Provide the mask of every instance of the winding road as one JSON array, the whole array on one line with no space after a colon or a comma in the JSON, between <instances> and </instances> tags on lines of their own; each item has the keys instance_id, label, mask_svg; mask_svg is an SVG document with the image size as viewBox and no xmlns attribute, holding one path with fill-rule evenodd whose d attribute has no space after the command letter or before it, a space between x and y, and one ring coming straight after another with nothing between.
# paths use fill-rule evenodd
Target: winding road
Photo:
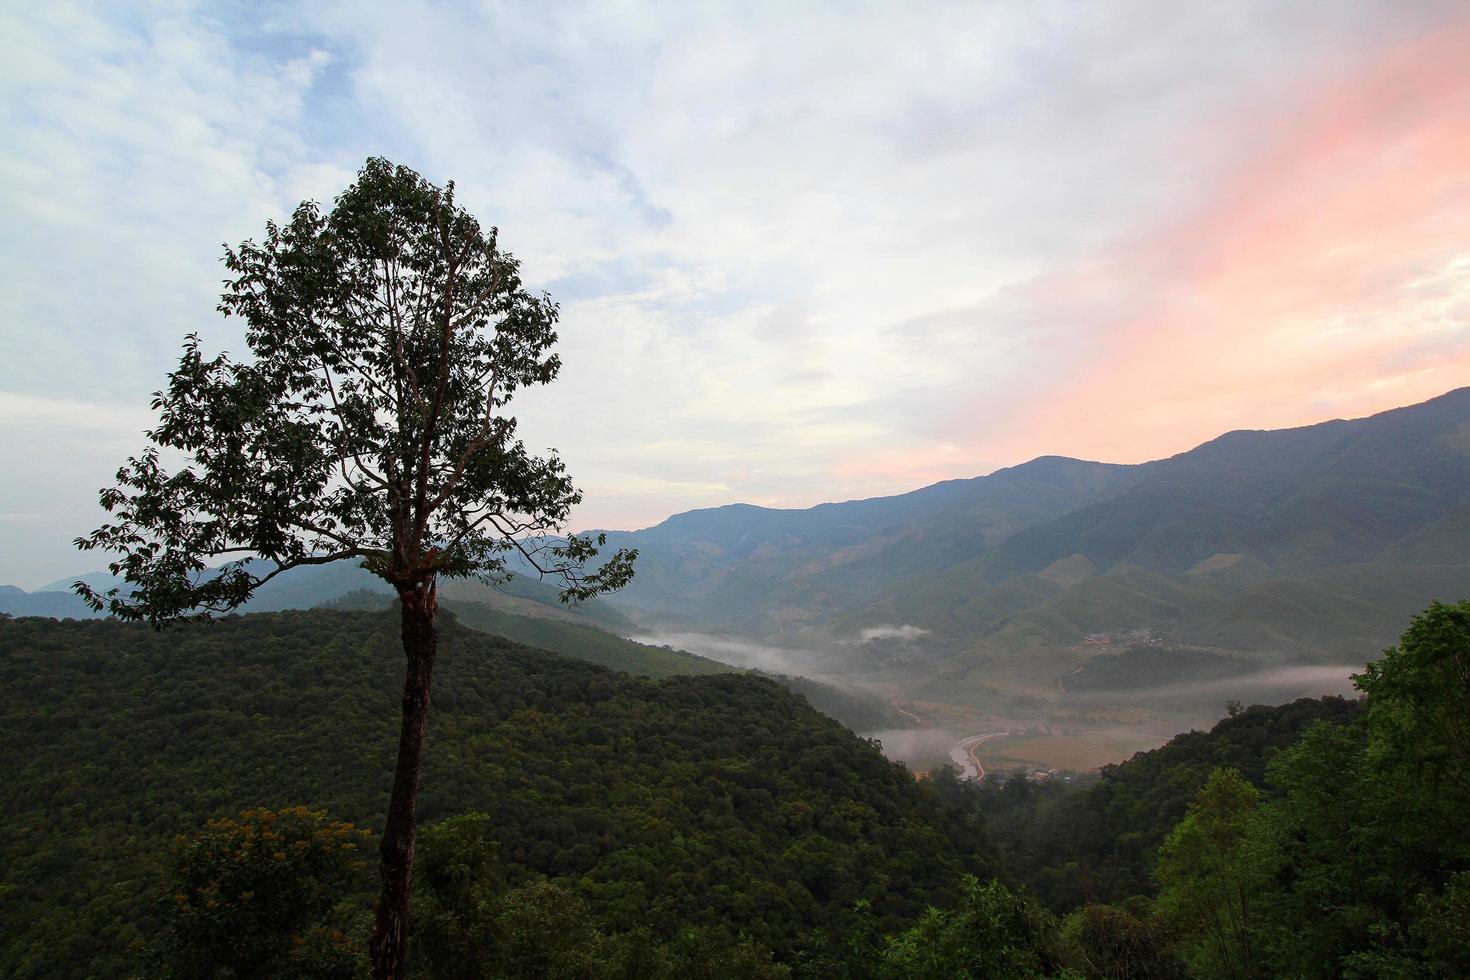
<instances>
[{"instance_id":1,"label":"winding road","mask_svg":"<svg viewBox=\"0 0 1470 980\"><path fill-rule=\"evenodd\" d=\"M984 779L985 771L975 751L976 747L990 739L1011 734L1007 731L973 735L963 739L950 749L949 756L960 770L960 777L966 779Z\"/></svg>"},{"instance_id":2,"label":"winding road","mask_svg":"<svg viewBox=\"0 0 1470 980\"><path fill-rule=\"evenodd\" d=\"M905 708L898 701L891 701L890 703L893 708L913 721L917 725L922 725L923 720L920 716Z\"/></svg>"}]
</instances>

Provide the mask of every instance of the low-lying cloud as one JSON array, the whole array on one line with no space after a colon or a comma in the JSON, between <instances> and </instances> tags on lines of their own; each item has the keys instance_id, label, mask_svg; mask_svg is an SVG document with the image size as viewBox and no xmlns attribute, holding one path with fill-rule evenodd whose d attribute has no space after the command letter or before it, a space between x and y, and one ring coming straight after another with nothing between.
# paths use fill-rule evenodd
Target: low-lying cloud
<instances>
[{"instance_id":1,"label":"low-lying cloud","mask_svg":"<svg viewBox=\"0 0 1470 980\"><path fill-rule=\"evenodd\" d=\"M691 631L656 631L628 636L632 641L657 646L669 646L738 667L756 669L770 673L795 674L818 679L830 665L829 658L817 650L780 647L732 636Z\"/></svg>"},{"instance_id":2,"label":"low-lying cloud","mask_svg":"<svg viewBox=\"0 0 1470 980\"><path fill-rule=\"evenodd\" d=\"M906 624L902 625L880 625L863 629L858 635L861 642L871 642L879 640L892 639L907 641L912 641L928 634L929 630L913 625Z\"/></svg>"},{"instance_id":3,"label":"low-lying cloud","mask_svg":"<svg viewBox=\"0 0 1470 980\"><path fill-rule=\"evenodd\" d=\"M1272 667L1251 673L1200 681L1103 692L1069 693L1068 700L1090 703L1188 702L1205 698L1236 699L1252 703L1283 703L1298 697L1309 697L1333 694L1350 695L1354 690L1350 676L1363 670L1362 664Z\"/></svg>"},{"instance_id":4,"label":"low-lying cloud","mask_svg":"<svg viewBox=\"0 0 1470 980\"><path fill-rule=\"evenodd\" d=\"M950 761L950 751L965 735L947 729L933 728L917 729L887 729L863 733L863 737L876 739L881 743L884 756L892 761L902 762L916 769L926 769L935 764Z\"/></svg>"}]
</instances>

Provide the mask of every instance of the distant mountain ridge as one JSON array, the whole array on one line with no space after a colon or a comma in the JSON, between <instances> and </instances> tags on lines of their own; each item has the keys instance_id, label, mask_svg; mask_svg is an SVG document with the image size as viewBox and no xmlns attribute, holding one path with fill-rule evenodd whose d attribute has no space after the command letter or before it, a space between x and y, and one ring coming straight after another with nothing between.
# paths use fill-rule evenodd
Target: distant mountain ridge
<instances>
[{"instance_id":1,"label":"distant mountain ridge","mask_svg":"<svg viewBox=\"0 0 1470 980\"><path fill-rule=\"evenodd\" d=\"M608 531L609 546L639 548L637 575L628 589L610 599L571 610L559 606L549 585L522 578L497 594L473 583L444 583L445 597L490 602L505 612L589 621L623 634L671 629L739 634L789 646L841 648L843 662L860 672L892 657L929 663L935 686L948 688L983 667L988 678L1025 651L1069 649L1089 638L1149 634L1160 641L1253 655L1265 662L1357 662L1391 642L1404 619L1433 599L1470 595L1470 387L1422 403L1355 420L1335 420L1291 429L1234 431L1167 459L1125 466L1048 455L980 477L946 481L898 495L784 510L738 504L681 513L643 531ZM362 588L387 590L351 562L284 575L261 591L247 611L307 608ZM70 594L0 591L0 612L62 616L86 613ZM1039 666L1014 682L1043 687L1049 679Z\"/></svg>"},{"instance_id":2,"label":"distant mountain ridge","mask_svg":"<svg viewBox=\"0 0 1470 980\"><path fill-rule=\"evenodd\" d=\"M1304 660L1377 653L1407 615L1433 599L1470 594L1470 387L1422 403L1355 420L1335 420L1292 429L1234 431L1167 459L1130 466L1049 456L970 480L952 480L897 496L782 511L739 505L682 513L644 531L610 533L610 544L640 548L639 575L613 602L642 622L739 632L797 644L848 640L879 627L906 625L925 632L937 655L962 658L983 646L986 656L1041 645L1067 646L1095 633L1143 628L1160 631L1165 638Z\"/></svg>"},{"instance_id":3,"label":"distant mountain ridge","mask_svg":"<svg viewBox=\"0 0 1470 980\"><path fill-rule=\"evenodd\" d=\"M805 510L777 510L740 504L679 514L652 528L636 532L609 532L609 545L638 547L640 555L636 582L614 600L619 605L668 617L676 621L765 633L761 618L772 603L808 605L813 614L794 617L795 625L843 606L843 597L876 595L896 578L959 563L1021 529L1058 517L1131 481L1130 467L1050 456L975 479L946 481L902 495L819 505Z\"/></svg>"},{"instance_id":4,"label":"distant mountain ridge","mask_svg":"<svg viewBox=\"0 0 1470 980\"><path fill-rule=\"evenodd\" d=\"M446 599L483 604L504 613L593 625L616 632L632 628L624 615L604 602L594 600L570 606L560 603L557 587L520 573L509 581L494 588L474 579L447 580L440 584L440 594ZM357 593L370 593L388 601L392 594L388 585L350 560L325 565L300 567L267 582L240 611L250 613L316 608ZM0 586L0 614L84 619L97 617L71 589L71 583L79 580L100 591L123 584L104 571L57 580L32 593L13 586Z\"/></svg>"}]
</instances>

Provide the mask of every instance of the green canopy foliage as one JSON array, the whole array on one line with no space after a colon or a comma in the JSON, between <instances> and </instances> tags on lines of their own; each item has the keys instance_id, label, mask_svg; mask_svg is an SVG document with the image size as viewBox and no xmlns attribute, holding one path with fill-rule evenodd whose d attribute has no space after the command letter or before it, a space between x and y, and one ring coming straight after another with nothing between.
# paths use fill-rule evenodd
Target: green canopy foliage
<instances>
[{"instance_id":1,"label":"green canopy foliage","mask_svg":"<svg viewBox=\"0 0 1470 980\"><path fill-rule=\"evenodd\" d=\"M367 866L361 846L369 834L346 823L328 820L324 812L297 808L245 810L238 818L213 819L192 839L180 837L173 848L176 891L164 897L168 934L157 946L159 972L178 978L260 980L288 976L309 980L351 980L362 973L363 950L352 938L354 911L346 898L363 887Z\"/></svg>"},{"instance_id":2,"label":"green canopy foliage","mask_svg":"<svg viewBox=\"0 0 1470 980\"><path fill-rule=\"evenodd\" d=\"M1061 976L1055 944L1055 924L1045 910L994 880L982 883L973 877L964 879L961 901L951 909L929 908L916 925L892 939L882 951L873 975L894 980L950 980L962 977L980 980L1039 980L1043 977Z\"/></svg>"},{"instance_id":3,"label":"green canopy foliage","mask_svg":"<svg viewBox=\"0 0 1470 980\"><path fill-rule=\"evenodd\" d=\"M1193 975L1211 980L1251 977L1255 972L1250 941L1250 896L1254 866L1243 844L1250 819L1259 802L1260 792L1235 769L1217 769L1160 848L1155 874L1162 885L1155 910L1172 931Z\"/></svg>"},{"instance_id":4,"label":"green canopy foliage","mask_svg":"<svg viewBox=\"0 0 1470 980\"><path fill-rule=\"evenodd\" d=\"M734 929L785 958L816 928L845 935L854 901L870 899L880 931L905 929L927 906L955 901L961 874L990 868L989 847L979 815L947 804L934 790L774 681L742 673L645 681L446 624L420 817L425 825L474 810L487 815L507 889L546 879L580 897L607 935L648 928L665 944L687 929ZM126 973L125 947L164 929L153 900L167 887L169 841L246 808L305 805L372 827L386 794L397 699L391 683L400 662L396 625L389 613L316 611L231 617L157 633L139 624L19 619L0 624L0 718L17 764L0 810L0 879L8 928L0 941L0 975L31 977Z\"/></svg>"},{"instance_id":5,"label":"green canopy foliage","mask_svg":"<svg viewBox=\"0 0 1470 980\"><path fill-rule=\"evenodd\" d=\"M561 365L555 353L557 306L523 286L517 260L455 200L454 184L439 189L408 168L375 157L328 210L304 201L285 224L267 223L265 236L226 251L227 282L218 310L244 320L249 359L207 354L198 334L187 337L178 367L152 401L160 421L148 434L151 446L118 469L116 487L102 491L101 503L116 518L76 543L117 556L109 568L133 588L99 593L80 581L74 587L96 608L158 624L185 614L236 609L264 582L291 568L354 558L399 589L431 576L503 576L509 551L565 578L568 598L592 596L629 580L633 554L620 553L589 574L580 569L597 547L578 537L553 539L580 498L557 456L528 453L506 408L518 390L554 380ZM176 455L184 462L171 473L165 463Z\"/></svg>"},{"instance_id":6,"label":"green canopy foliage","mask_svg":"<svg viewBox=\"0 0 1470 980\"><path fill-rule=\"evenodd\" d=\"M1255 821L1249 857L1258 864L1259 942L1276 965L1304 977L1464 976L1470 968L1470 920L1465 917L1465 883L1470 867L1470 780L1464 748L1464 717L1454 717L1470 700L1470 603L1434 604L1415 619L1398 644L1356 678L1370 699L1366 725L1345 731L1316 727L1272 763L1268 781L1276 796Z\"/></svg>"}]
</instances>

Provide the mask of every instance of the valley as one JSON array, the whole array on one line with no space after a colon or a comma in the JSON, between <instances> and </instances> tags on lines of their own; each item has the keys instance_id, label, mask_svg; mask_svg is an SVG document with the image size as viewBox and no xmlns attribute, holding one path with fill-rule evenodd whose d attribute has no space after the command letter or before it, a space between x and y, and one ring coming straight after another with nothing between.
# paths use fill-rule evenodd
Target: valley
<instances>
[{"instance_id":1,"label":"valley","mask_svg":"<svg viewBox=\"0 0 1470 980\"><path fill-rule=\"evenodd\" d=\"M1470 978L1470 65L1470 4L1447 2L696 4L59 2L0 7L8 47L0 381L0 979L25 980L1344 980Z\"/></svg>"},{"instance_id":2,"label":"valley","mask_svg":"<svg viewBox=\"0 0 1470 980\"><path fill-rule=\"evenodd\" d=\"M885 698L916 725L952 734L999 730L1026 733L986 742L985 755L998 768L1087 769L1160 745L1177 732L1211 724L1227 702L1278 704L1305 697L1351 693L1350 674L1392 642L1401 623L1428 602L1470 593L1470 388L1423 403L1365 418L1277 431L1233 432L1169 459L1129 466L1047 457L971 480L949 481L900 495L784 511L738 505L677 515L646 531L609 533L609 541L640 549L640 577L608 602L636 624L636 635L736 664L780 669L858 687ZM909 738L893 754L919 769L946 761L954 743Z\"/></svg>"},{"instance_id":3,"label":"valley","mask_svg":"<svg viewBox=\"0 0 1470 980\"><path fill-rule=\"evenodd\" d=\"M1470 592L1470 391L1462 388L1427 402L1366 418L1278 431L1231 433L1170 459L1130 466L1045 457L983 477L947 481L898 496L783 510L737 505L680 514L644 531L608 533L609 545L639 548L638 575L622 593L568 608L553 588L524 573L495 588L471 581L445 583L444 600L474 627L611 666L653 675L747 669L806 678L865 703L886 702L882 725L861 730L883 741L891 756L920 771L948 762L958 741L980 732L1009 732L985 741L978 765L999 769L1088 770L1161 745L1176 733L1212 724L1228 702L1273 704L1351 692L1350 674L1392 642L1402 623L1429 602ZM343 563L295 571L265 586L244 610L267 611L341 603L350 594L369 606L389 601L382 584L360 568ZM0 613L86 616L64 579L33 594L0 590ZM930 731L931 737L894 737L899 725Z\"/></svg>"},{"instance_id":4,"label":"valley","mask_svg":"<svg viewBox=\"0 0 1470 980\"><path fill-rule=\"evenodd\" d=\"M1130 468L1051 458L905 495L784 513L739 506L679 515L649 530L608 535L639 551L649 577L622 593L569 607L525 570L500 585L447 581L438 613L446 640L423 813L427 861L472 860L502 916L536 888L582 909L579 946L605 957L672 956L681 936L700 935L702 962L753 955L769 976L828 976L828 964L907 977L905 938L925 929L925 904L977 902L973 873L1016 884L1072 923L1102 900L1133 904L1157 893L1162 856L1210 787L1230 779L1269 784L1273 754L1313 761L1336 744L1361 747L1365 706L1354 680L1424 606L1453 632L1464 609L1429 604L1470 590L1470 453L1464 441L1470 389L1416 407L1302 431L1230 435L1177 458ZM272 821L302 800L363 822L382 808L391 741L397 600L361 568L336 562L274 579L237 615L162 632L96 619L63 588L0 591L6 727L21 738L23 793L5 807L7 888L19 928L0 958L16 975L51 976L44 957L115 973L140 943L154 951L167 923L147 906L167 873L165 840L254 804ZM354 878L333 913L361 934L370 888ZM471 900L429 883L424 937L444 927L436 902ZM1451 793L1426 796L1445 829L1418 835L1459 835ZM1147 927L1189 932L1157 904ZM906 933L859 941L874 924ZM1415 859L1429 868L1439 852L1427 843ZM1393 459L1368 467L1363 445Z\"/></svg>"}]
</instances>

